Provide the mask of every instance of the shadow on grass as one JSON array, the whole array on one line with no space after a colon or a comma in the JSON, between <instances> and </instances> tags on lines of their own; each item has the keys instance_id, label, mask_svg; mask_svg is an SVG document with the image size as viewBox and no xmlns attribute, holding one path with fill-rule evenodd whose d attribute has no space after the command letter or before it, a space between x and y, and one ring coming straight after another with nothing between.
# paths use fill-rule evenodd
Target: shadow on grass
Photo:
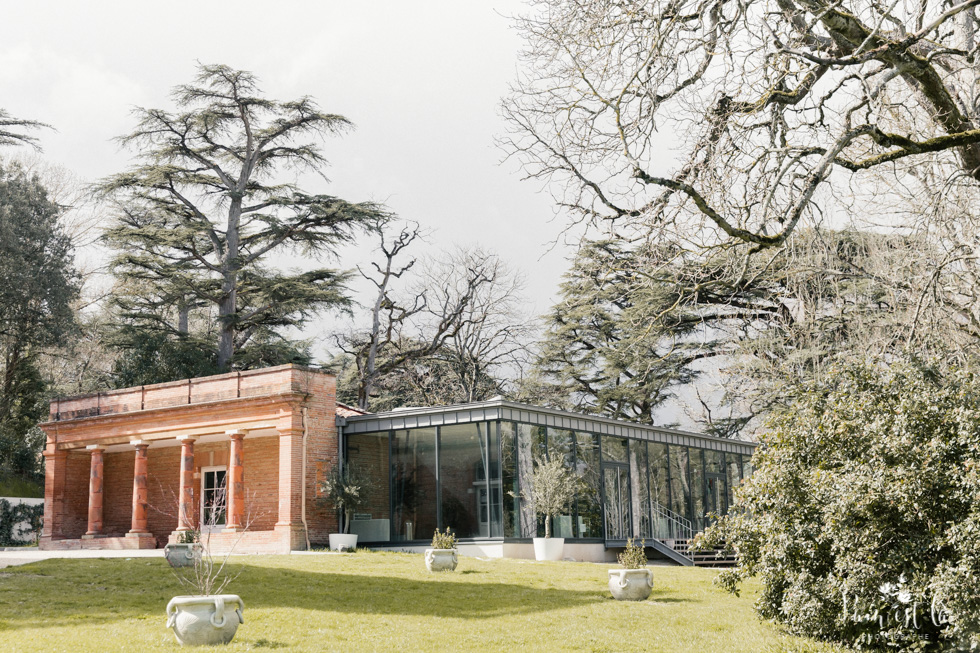
<instances>
[{"instance_id":1,"label":"shadow on grass","mask_svg":"<svg viewBox=\"0 0 980 653\"><path fill-rule=\"evenodd\" d=\"M606 602L608 595L601 584L593 591L534 586L548 581L529 581L526 585L491 581L492 574L476 583L475 575L457 574L419 578L295 569L245 564L228 564L231 576L244 571L227 590L243 596L247 610L289 608L341 614L384 614L473 619L486 619L508 615L562 610L580 605ZM31 627L63 627L84 623L88 625L132 619L162 619L165 606L172 596L193 593L179 583L165 562L159 559L126 561L94 560L52 560L29 565L9 574L0 585L0 631ZM653 596L651 601L676 602L687 600L668 596ZM264 646L275 647L277 642L266 642Z\"/></svg>"}]
</instances>

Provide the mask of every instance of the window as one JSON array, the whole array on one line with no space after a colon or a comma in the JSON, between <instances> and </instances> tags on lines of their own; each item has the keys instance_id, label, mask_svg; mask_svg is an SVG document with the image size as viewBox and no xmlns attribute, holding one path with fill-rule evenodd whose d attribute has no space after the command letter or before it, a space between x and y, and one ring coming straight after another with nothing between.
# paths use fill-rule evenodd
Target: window
<instances>
[{"instance_id":1,"label":"window","mask_svg":"<svg viewBox=\"0 0 980 653\"><path fill-rule=\"evenodd\" d=\"M390 530L390 492L389 435L388 431L351 435L346 438L346 464L367 479L367 485L362 491L366 492L366 503L354 514L350 525L351 533L357 534L361 542L389 541L391 537Z\"/></svg>"},{"instance_id":2,"label":"window","mask_svg":"<svg viewBox=\"0 0 980 653\"><path fill-rule=\"evenodd\" d=\"M226 467L206 467L202 468L201 487L201 531L214 531L224 527L226 523Z\"/></svg>"},{"instance_id":3,"label":"window","mask_svg":"<svg viewBox=\"0 0 980 653\"><path fill-rule=\"evenodd\" d=\"M676 445L669 445L670 473L670 483L671 511L691 521L691 489L688 463L689 451L687 447Z\"/></svg>"},{"instance_id":4,"label":"window","mask_svg":"<svg viewBox=\"0 0 980 653\"><path fill-rule=\"evenodd\" d=\"M437 527L437 515L436 430L432 428L394 431L391 447L392 517L395 541L429 540Z\"/></svg>"},{"instance_id":5,"label":"window","mask_svg":"<svg viewBox=\"0 0 980 653\"><path fill-rule=\"evenodd\" d=\"M577 511L576 536L582 538L602 538L602 515L600 485L600 465L598 436L588 433L576 432L576 472L582 480L582 487L576 499Z\"/></svg>"},{"instance_id":6,"label":"window","mask_svg":"<svg viewBox=\"0 0 980 653\"><path fill-rule=\"evenodd\" d=\"M495 499L491 500L491 491L496 495L499 491L500 482L496 464L491 469L488 442L487 423L475 423L441 427L439 438L439 476L441 488L441 528L448 528L460 538L490 538L492 530L499 530L500 514L499 505Z\"/></svg>"}]
</instances>

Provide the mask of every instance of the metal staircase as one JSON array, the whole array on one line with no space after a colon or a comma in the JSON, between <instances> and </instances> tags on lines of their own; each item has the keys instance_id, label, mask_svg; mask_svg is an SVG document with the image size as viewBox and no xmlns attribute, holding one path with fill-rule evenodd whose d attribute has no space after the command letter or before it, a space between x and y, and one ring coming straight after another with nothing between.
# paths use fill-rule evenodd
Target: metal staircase
<instances>
[{"instance_id":1,"label":"metal staircase","mask_svg":"<svg viewBox=\"0 0 980 653\"><path fill-rule=\"evenodd\" d=\"M652 503L653 522L652 527L653 539L647 540L646 545L654 549L666 557L683 566L716 567L730 567L736 563L736 558L722 548L701 551L691 550L691 543L697 533L691 521L656 502ZM609 541L606 546L625 546L625 542Z\"/></svg>"}]
</instances>

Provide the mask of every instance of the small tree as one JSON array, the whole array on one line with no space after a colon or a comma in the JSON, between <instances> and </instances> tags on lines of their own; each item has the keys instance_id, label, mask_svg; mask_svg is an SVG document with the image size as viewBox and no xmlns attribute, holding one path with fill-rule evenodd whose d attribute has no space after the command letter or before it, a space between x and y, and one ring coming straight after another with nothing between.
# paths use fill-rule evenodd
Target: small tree
<instances>
[{"instance_id":1,"label":"small tree","mask_svg":"<svg viewBox=\"0 0 980 653\"><path fill-rule=\"evenodd\" d=\"M578 489L579 481L573 470L564 464L564 460L559 457L555 457L550 460L540 457L535 457L535 466L531 478L531 486L523 491L524 498L532 503L537 514L543 515L545 519L545 538L551 538L551 519L566 509L575 496Z\"/></svg>"},{"instance_id":2,"label":"small tree","mask_svg":"<svg viewBox=\"0 0 980 653\"><path fill-rule=\"evenodd\" d=\"M331 504L343 514L343 533L348 533L351 515L368 502L368 494L370 490L370 480L355 467L350 464L342 468L336 465L321 485L322 500Z\"/></svg>"}]
</instances>

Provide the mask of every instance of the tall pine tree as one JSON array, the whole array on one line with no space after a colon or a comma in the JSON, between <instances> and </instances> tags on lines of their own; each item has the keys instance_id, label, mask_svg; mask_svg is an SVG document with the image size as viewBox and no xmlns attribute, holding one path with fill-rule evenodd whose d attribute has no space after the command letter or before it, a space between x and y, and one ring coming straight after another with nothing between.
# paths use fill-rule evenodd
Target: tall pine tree
<instances>
[{"instance_id":1,"label":"tall pine tree","mask_svg":"<svg viewBox=\"0 0 980 653\"><path fill-rule=\"evenodd\" d=\"M156 329L165 324L175 332L187 331L186 313L201 305L216 313L216 365L220 370L266 358L242 355L250 344L270 345L283 328L300 326L318 310L347 306L343 273L327 268L288 273L274 268L267 260L274 253L303 253L322 257L353 237L359 228L369 228L385 211L374 203L352 203L329 195L309 193L288 179L301 170L318 172L325 162L317 139L349 130L352 124L342 116L322 112L310 97L280 102L263 97L252 74L220 65L202 65L195 83L175 88L172 97L180 110L137 109L138 127L119 141L139 152L136 167L102 181L101 190L115 201L119 209L116 224L106 235L117 251L115 270L123 279L154 289L123 307L134 317L153 315Z\"/></svg>"}]
</instances>

